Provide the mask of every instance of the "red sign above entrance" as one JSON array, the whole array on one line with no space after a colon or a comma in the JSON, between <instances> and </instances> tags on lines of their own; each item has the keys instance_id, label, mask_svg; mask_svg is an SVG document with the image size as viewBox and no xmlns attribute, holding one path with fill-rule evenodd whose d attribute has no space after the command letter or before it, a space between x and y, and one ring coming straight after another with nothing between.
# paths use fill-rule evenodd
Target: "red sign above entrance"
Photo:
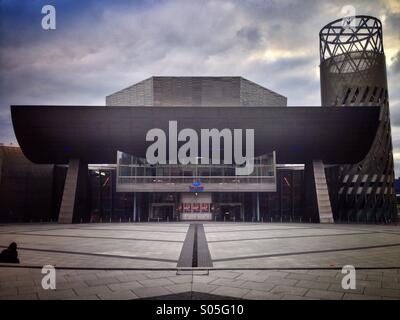
<instances>
[{"instance_id":1,"label":"red sign above entrance","mask_svg":"<svg viewBox=\"0 0 400 320\"><path fill-rule=\"evenodd\" d=\"M189 213L193 212L198 213L209 213L210 211L210 204L208 203L183 203L178 206L178 212Z\"/></svg>"}]
</instances>

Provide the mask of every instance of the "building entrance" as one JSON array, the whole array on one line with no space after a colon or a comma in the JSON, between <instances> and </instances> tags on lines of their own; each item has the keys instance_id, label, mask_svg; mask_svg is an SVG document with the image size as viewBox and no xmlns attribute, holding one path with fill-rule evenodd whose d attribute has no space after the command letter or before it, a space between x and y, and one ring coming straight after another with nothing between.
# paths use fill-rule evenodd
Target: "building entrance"
<instances>
[{"instance_id":1,"label":"building entrance","mask_svg":"<svg viewBox=\"0 0 400 320\"><path fill-rule=\"evenodd\" d=\"M150 215L150 219L153 220L157 220L172 221L174 220L175 212L175 204L171 203L153 203L151 204Z\"/></svg>"},{"instance_id":2,"label":"building entrance","mask_svg":"<svg viewBox=\"0 0 400 320\"><path fill-rule=\"evenodd\" d=\"M243 219L243 214L242 203L221 203L220 206L220 219L223 221L239 221Z\"/></svg>"}]
</instances>

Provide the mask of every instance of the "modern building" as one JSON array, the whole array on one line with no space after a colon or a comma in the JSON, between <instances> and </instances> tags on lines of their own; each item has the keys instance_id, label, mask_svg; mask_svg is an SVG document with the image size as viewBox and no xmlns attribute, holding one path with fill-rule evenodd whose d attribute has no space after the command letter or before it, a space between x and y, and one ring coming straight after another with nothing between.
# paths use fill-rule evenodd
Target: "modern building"
<instances>
[{"instance_id":1,"label":"modern building","mask_svg":"<svg viewBox=\"0 0 400 320\"><path fill-rule=\"evenodd\" d=\"M357 16L355 27L349 28L340 19L321 29L321 81L322 107L287 107L287 98L241 77L152 77L106 97L106 106L11 106L13 125L18 142L25 156L32 162L51 170L53 185L51 217L62 223L85 221L137 221L206 220L348 222L391 222L397 218L394 199L393 176L388 99L380 20L371 17ZM252 144L247 140L248 129L254 133L253 171L248 175L237 174L243 167L242 163L225 161L233 157L224 144L234 139L239 139L242 151ZM146 156L151 143L147 135L153 128L165 132L166 162L152 163ZM177 153L192 136L202 137L189 164L177 161ZM208 137L208 144L203 149L203 131L215 129L221 135L218 142ZM1 209L0 216L11 210L11 206ZM220 162L205 161L213 158L218 155ZM14 164L8 162L3 169Z\"/></svg>"},{"instance_id":2,"label":"modern building","mask_svg":"<svg viewBox=\"0 0 400 320\"><path fill-rule=\"evenodd\" d=\"M200 159L191 164L174 164L154 165L147 163L145 158L136 157L123 152L118 152L117 163L117 177L116 188L117 192L132 192L136 203L136 194L145 192L149 193L148 198L148 219L179 220L221 220L226 219L250 220L260 219L259 192L276 192L275 161L273 152L258 156L255 160L255 169L252 175L241 177L235 175L235 165L226 165L202 164ZM136 107L141 106L170 108L171 106L187 108L200 107L212 108L221 107L247 107L256 105L269 106L286 106L287 98L241 77L152 77L139 83L117 92L106 97L106 105L110 107L127 106ZM137 210L133 211L133 220L137 219ZM245 210L245 201L250 203ZM159 122L167 119L158 118Z\"/></svg>"},{"instance_id":3,"label":"modern building","mask_svg":"<svg viewBox=\"0 0 400 320\"><path fill-rule=\"evenodd\" d=\"M17 145L0 145L0 161L1 165L0 186L0 222L40 222L57 221L62 199L64 186L68 165L59 165L35 164L28 160ZM172 220L171 211L175 211L175 220L179 213L178 208L180 204L176 193L172 192L157 193L145 192L117 191L117 171L116 164L110 165L88 165L88 175L86 193L86 200L81 215L75 216L75 222L110 222L114 222L143 221L163 221ZM259 192L260 221L275 221L294 222L309 221L309 217L303 217L303 166L276 166L276 192ZM214 196L214 204L218 203L221 213L229 212L229 215L215 215L216 221L230 221L235 220L240 221L240 213L245 212L245 221L256 221L257 217L254 211L254 196L250 193L220 193ZM163 209L163 203L170 205L170 211ZM187 182L186 188L192 184Z\"/></svg>"}]
</instances>

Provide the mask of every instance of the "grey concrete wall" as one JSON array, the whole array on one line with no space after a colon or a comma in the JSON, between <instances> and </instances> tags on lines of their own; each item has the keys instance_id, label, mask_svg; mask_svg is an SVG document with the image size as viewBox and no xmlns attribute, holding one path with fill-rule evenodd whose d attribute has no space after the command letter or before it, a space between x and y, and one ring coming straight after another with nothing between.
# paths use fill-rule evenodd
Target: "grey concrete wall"
<instances>
[{"instance_id":1,"label":"grey concrete wall","mask_svg":"<svg viewBox=\"0 0 400 320\"><path fill-rule=\"evenodd\" d=\"M279 94L257 84L241 77L240 86L240 97L241 101L240 102L242 106L287 106L287 98Z\"/></svg>"},{"instance_id":2,"label":"grey concrete wall","mask_svg":"<svg viewBox=\"0 0 400 320\"><path fill-rule=\"evenodd\" d=\"M111 106L287 106L287 98L241 77L152 77L127 88L119 91L106 97L106 105Z\"/></svg>"},{"instance_id":3,"label":"grey concrete wall","mask_svg":"<svg viewBox=\"0 0 400 320\"><path fill-rule=\"evenodd\" d=\"M106 97L106 106L153 106L153 78L149 78L131 86L114 93Z\"/></svg>"},{"instance_id":4,"label":"grey concrete wall","mask_svg":"<svg viewBox=\"0 0 400 320\"><path fill-rule=\"evenodd\" d=\"M240 106L240 77L154 77L154 105L159 106Z\"/></svg>"}]
</instances>

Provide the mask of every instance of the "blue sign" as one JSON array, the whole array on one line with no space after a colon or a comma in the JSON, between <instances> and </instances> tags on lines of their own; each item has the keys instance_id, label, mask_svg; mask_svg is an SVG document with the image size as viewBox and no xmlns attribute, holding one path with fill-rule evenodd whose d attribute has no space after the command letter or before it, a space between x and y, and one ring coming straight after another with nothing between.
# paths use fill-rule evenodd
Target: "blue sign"
<instances>
[{"instance_id":1,"label":"blue sign","mask_svg":"<svg viewBox=\"0 0 400 320\"><path fill-rule=\"evenodd\" d=\"M199 181L194 181L190 187L189 185L189 190L192 192L200 192L204 191L204 187L202 185L201 187L201 182Z\"/></svg>"}]
</instances>

